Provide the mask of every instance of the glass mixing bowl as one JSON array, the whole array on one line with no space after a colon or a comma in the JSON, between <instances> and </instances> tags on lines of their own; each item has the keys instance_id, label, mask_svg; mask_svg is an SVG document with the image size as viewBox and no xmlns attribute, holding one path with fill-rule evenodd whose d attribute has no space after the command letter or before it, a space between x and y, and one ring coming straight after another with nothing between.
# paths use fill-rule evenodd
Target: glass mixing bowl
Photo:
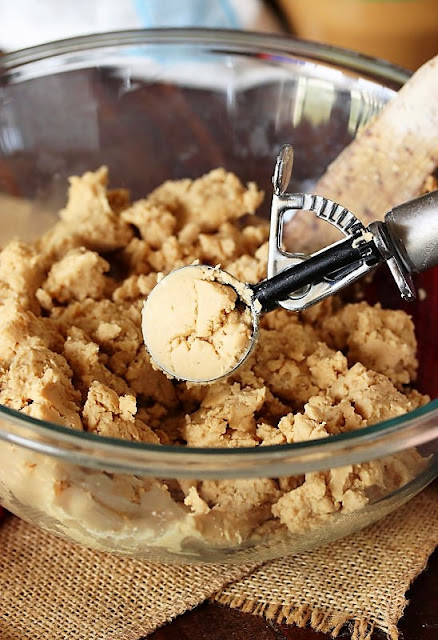
<instances>
[{"instance_id":1,"label":"glass mixing bowl","mask_svg":"<svg viewBox=\"0 0 438 640\"><path fill-rule=\"evenodd\" d=\"M66 198L66 178L106 163L114 186L129 187L134 198L142 196L167 179L198 176L220 165L234 172L244 181L256 181L267 193L264 214L268 215L272 169L281 144L292 141L296 150L292 188L308 192L330 162L407 79L410 74L387 63L334 48L286 38L237 32L197 30L155 30L105 34L58 42L6 55L1 59L0 112L0 233L2 246L13 237L33 238L51 225ZM412 413L350 433L297 444L233 449L201 449L141 444L95 436L39 421L4 406L0 406L0 500L7 509L42 528L90 547L154 560L244 562L301 552L358 530L395 509L429 483L437 473L438 402L434 401ZM369 495L367 505L349 513L332 513L321 525L293 532L269 522L243 536L235 535L225 512L216 517L209 530L200 533L178 495L179 479L212 479L254 484L258 478L290 477L384 458L417 449L423 460L410 479L383 494ZM436 323L438 277L434 271L420 275L417 284L427 291L426 299L406 307L413 316L418 330L420 366L417 388L435 398L438 390ZM380 299L385 305L402 307L394 286L387 282L383 267L366 293L371 301ZM229 512L239 507L241 496L230 492ZM11 198L22 205L10 213Z\"/></svg>"}]
</instances>

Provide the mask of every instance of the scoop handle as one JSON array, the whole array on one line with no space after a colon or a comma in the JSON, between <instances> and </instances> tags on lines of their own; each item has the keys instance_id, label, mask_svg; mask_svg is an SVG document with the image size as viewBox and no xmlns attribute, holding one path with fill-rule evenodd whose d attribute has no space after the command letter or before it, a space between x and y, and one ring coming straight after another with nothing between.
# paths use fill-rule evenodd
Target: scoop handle
<instances>
[{"instance_id":1,"label":"scoop handle","mask_svg":"<svg viewBox=\"0 0 438 640\"><path fill-rule=\"evenodd\" d=\"M424 271L438 264L438 190L421 196L397 206L387 213L385 217L386 230L390 235L393 243L409 272L419 272Z\"/></svg>"},{"instance_id":2,"label":"scoop handle","mask_svg":"<svg viewBox=\"0 0 438 640\"><path fill-rule=\"evenodd\" d=\"M343 240L331 245L311 256L302 262L285 269L277 274L254 285L250 285L253 291L254 300L260 303L262 312L272 311L290 294L299 290L307 285L317 283L328 277L336 278L334 274L344 268L364 264L367 272L379 263L382 259L373 243L360 243L353 235ZM364 273L356 269L350 272L350 283ZM310 304L314 304L323 298L317 296ZM309 306L309 302L302 304L303 309Z\"/></svg>"}]
</instances>

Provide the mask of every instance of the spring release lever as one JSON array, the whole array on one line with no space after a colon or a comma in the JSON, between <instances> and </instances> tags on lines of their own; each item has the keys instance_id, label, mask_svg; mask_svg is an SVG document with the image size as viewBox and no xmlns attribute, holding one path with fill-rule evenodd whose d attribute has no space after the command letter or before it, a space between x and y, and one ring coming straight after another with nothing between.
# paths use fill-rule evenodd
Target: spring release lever
<instances>
[{"instance_id":1,"label":"spring release lever","mask_svg":"<svg viewBox=\"0 0 438 640\"><path fill-rule=\"evenodd\" d=\"M279 305L288 310L299 311L312 305L344 288L373 269L382 262L386 261L403 298L410 300L416 298L411 273L424 270L438 263L438 190L398 206L386 214L384 222L375 221L366 228L352 212L341 205L318 195L287 192L293 165L293 150L291 145L284 145L279 152L273 176L273 192L268 257L267 280L255 285L255 295L266 309ZM301 253L292 253L282 248L285 222L289 223L300 211L310 212L335 227L344 235L345 239L309 256ZM305 284L286 295L273 291L274 282L281 280L285 282L282 292L286 290L286 278L288 273L300 276L299 281ZM272 290L260 295L262 287ZM292 281L287 285L291 291ZM278 298L274 305L274 294Z\"/></svg>"}]
</instances>

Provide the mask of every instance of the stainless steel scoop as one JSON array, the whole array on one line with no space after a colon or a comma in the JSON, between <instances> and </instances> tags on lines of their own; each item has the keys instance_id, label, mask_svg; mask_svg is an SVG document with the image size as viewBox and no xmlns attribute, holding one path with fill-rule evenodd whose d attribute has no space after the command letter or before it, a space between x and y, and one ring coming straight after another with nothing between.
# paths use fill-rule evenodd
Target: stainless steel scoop
<instances>
[{"instance_id":1,"label":"stainless steel scoop","mask_svg":"<svg viewBox=\"0 0 438 640\"><path fill-rule=\"evenodd\" d=\"M242 303L248 306L252 315L253 334L247 349L229 371L208 379L190 379L198 383L212 382L228 375L242 365L254 347L257 337L260 314L271 311L280 306L288 310L299 311L317 303L352 283L382 263L386 262L404 299L412 300L416 297L411 273L427 270L438 263L438 190L422 196L398 206L387 213L383 222L377 221L366 227L345 207L321 196L287 192L293 165L293 150L291 145L283 145L277 158L273 179L274 192L272 201L268 259L267 279L253 285L240 283L226 272L218 279L224 281L236 291ZM310 212L338 229L345 238L309 256L301 253L291 253L282 249L285 219L289 221L300 211ZM243 287L246 291L245 300L239 294ZM181 379L175 372L166 371L174 377ZM150 355L154 359L154 353L149 349Z\"/></svg>"},{"instance_id":2,"label":"stainless steel scoop","mask_svg":"<svg viewBox=\"0 0 438 640\"><path fill-rule=\"evenodd\" d=\"M293 161L293 151L291 145L284 145L278 155L273 178L274 191L271 212L267 280L255 285L256 295L264 308L277 297L277 306L296 311L302 310L347 286L383 262L387 263L403 298L410 301L416 297L411 273L427 270L438 263L438 190L397 206L386 214L384 222L376 221L365 227L346 207L320 196L286 192L291 176ZM288 223L299 211L308 211L338 229L346 238L310 256L282 250L284 222L287 216ZM304 289L293 291L298 282ZM261 290L265 290L266 304L263 297Z\"/></svg>"}]
</instances>

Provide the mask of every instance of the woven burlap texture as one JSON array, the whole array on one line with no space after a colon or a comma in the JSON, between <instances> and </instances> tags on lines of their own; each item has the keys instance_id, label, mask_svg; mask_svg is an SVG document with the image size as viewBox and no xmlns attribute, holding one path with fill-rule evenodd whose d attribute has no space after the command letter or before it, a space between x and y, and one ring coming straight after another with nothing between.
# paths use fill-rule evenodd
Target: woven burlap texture
<instances>
[{"instance_id":1,"label":"woven burlap texture","mask_svg":"<svg viewBox=\"0 0 438 640\"><path fill-rule=\"evenodd\" d=\"M397 638L396 624L406 603L405 593L410 583L423 569L431 552L437 543L438 492L436 487L427 490L379 523L355 535L313 552L268 563L259 568L249 565L190 565L182 566L158 565L91 551L58 539L14 517L8 518L0 527L0 639L6 640L137 640L164 623L210 597L220 602L276 620L303 625L309 623L315 628L336 634L346 622L352 624L353 638L364 640L375 626L385 630L391 638Z\"/></svg>"},{"instance_id":2,"label":"woven burlap texture","mask_svg":"<svg viewBox=\"0 0 438 640\"><path fill-rule=\"evenodd\" d=\"M254 566L206 565L159 565L88 550L61 540L16 518L8 518L0 528L0 640L135 640L146 635L172 618L194 607L229 582L237 579L249 572Z\"/></svg>"},{"instance_id":3,"label":"woven burlap texture","mask_svg":"<svg viewBox=\"0 0 438 640\"><path fill-rule=\"evenodd\" d=\"M428 558L438 543L438 484L435 484L399 509L369 528L312 552L267 563L249 576L223 588L215 597L218 602L277 621L302 626L310 624L314 629L337 636L345 625L349 624L352 640L368 640L375 628L381 629L393 640L399 637L397 624L407 603L405 594L411 582L425 568Z\"/></svg>"}]
</instances>

